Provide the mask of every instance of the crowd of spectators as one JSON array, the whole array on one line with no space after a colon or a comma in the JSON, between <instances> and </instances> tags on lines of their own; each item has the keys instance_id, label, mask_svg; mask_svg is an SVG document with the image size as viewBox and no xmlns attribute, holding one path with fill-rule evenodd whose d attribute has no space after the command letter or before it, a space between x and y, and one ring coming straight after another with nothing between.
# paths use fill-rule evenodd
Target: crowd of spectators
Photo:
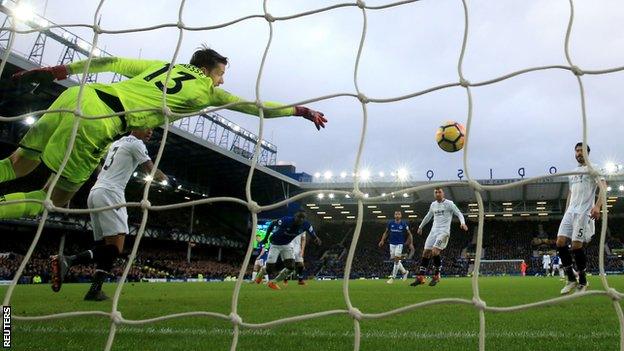
<instances>
[{"instance_id":1,"label":"crowd of spectators","mask_svg":"<svg viewBox=\"0 0 624 351\"><path fill-rule=\"evenodd\" d=\"M144 238L141 243L138 254L128 274L128 281L140 281L146 279L175 279L196 278L200 276L206 279L222 279L232 276L237 276L240 270L242 252L222 249L220 256L217 248L201 245L195 245L191 251L191 261L187 261L188 243ZM39 276L43 282L49 282L50 276L49 257L58 251L61 231L51 231L42 236L21 277L20 282L31 282L34 276ZM32 236L21 235L7 238L0 246L0 280L8 280L13 278L32 240ZM90 237L84 233L67 234L64 252L69 253L76 253L87 249L91 247ZM89 282L95 270L95 265L79 265L71 268L67 277L67 282ZM112 270L113 275L119 277L123 273L133 242L133 237L128 237L125 250L121 257L117 259Z\"/></svg>"}]
</instances>

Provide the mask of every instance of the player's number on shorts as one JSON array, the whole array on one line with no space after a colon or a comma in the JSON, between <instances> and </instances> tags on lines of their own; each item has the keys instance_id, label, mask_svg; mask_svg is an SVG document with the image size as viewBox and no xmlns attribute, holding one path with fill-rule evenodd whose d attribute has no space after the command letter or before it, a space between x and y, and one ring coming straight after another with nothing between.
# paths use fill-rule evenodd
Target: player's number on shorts
<instances>
[{"instance_id":1,"label":"player's number on shorts","mask_svg":"<svg viewBox=\"0 0 624 351\"><path fill-rule=\"evenodd\" d=\"M167 94L174 94L178 92L182 89L182 82L186 80L191 80L196 78L194 76L185 72L178 72L179 76L171 78L176 84L172 87L167 89ZM148 82L165 73L169 70L170 64L168 63L162 68L144 77L144 80ZM164 85L162 81L158 81L154 83L162 92L164 89Z\"/></svg>"},{"instance_id":2,"label":"player's number on shorts","mask_svg":"<svg viewBox=\"0 0 624 351\"><path fill-rule=\"evenodd\" d=\"M579 230L578 237L582 237L583 235L583 228L580 228Z\"/></svg>"},{"instance_id":3,"label":"player's number on shorts","mask_svg":"<svg viewBox=\"0 0 624 351\"><path fill-rule=\"evenodd\" d=\"M109 168L112 164L114 160L115 155L119 148L118 146L112 149L111 153L110 162L109 160L108 164L104 165L103 170L108 170Z\"/></svg>"}]
</instances>

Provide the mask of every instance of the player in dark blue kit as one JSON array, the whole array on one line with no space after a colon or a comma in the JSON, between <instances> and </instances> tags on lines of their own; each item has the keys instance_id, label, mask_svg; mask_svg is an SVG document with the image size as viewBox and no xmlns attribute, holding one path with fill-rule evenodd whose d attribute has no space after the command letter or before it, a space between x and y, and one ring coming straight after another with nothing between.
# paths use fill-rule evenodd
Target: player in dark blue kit
<instances>
[{"instance_id":1,"label":"player in dark blue kit","mask_svg":"<svg viewBox=\"0 0 624 351\"><path fill-rule=\"evenodd\" d=\"M551 276L554 276L555 272L556 271L557 271L562 281L563 279L564 281L564 272L562 268L561 267L561 260L559 256L555 254L552 258L551 263L552 263L552 267Z\"/></svg>"},{"instance_id":2,"label":"player in dark blue kit","mask_svg":"<svg viewBox=\"0 0 624 351\"><path fill-rule=\"evenodd\" d=\"M379 247L383 247L385 241L389 234L390 257L394 262L392 274L387 282L388 284L392 284L399 270L403 275L402 280L407 279L409 273L403 266L401 262L403 247L404 244L408 246L412 251L414 250L413 241L413 236L409 229L408 223L402 220L402 215L401 211L395 211L393 221L389 221L385 230L379 243Z\"/></svg>"},{"instance_id":3,"label":"player in dark blue kit","mask_svg":"<svg viewBox=\"0 0 624 351\"><path fill-rule=\"evenodd\" d=\"M269 251L266 263L266 269L269 275L273 278L267 284L271 289L278 290L281 288L275 283L282 280L291 274L295 269L294 254L294 250L291 243L295 237L303 233L307 233L314 238L316 244L320 245L321 241L316 234L311 224L305 220L306 216L304 212L300 211L293 216L287 216L273 222L269 225L265 238L262 243L269 241L271 245ZM277 260L280 255L285 268L281 270L275 277ZM257 276L256 282L259 280Z\"/></svg>"},{"instance_id":4,"label":"player in dark blue kit","mask_svg":"<svg viewBox=\"0 0 624 351\"><path fill-rule=\"evenodd\" d=\"M254 249L254 255L257 256L254 265L252 275L252 282L254 282L257 277L260 281L257 283L262 282L263 275L265 280L268 280L268 275L265 275L265 269L266 260L268 256L268 243L262 243L262 235L256 235L256 240L258 243L257 249ZM258 272L260 274L258 277Z\"/></svg>"}]
</instances>

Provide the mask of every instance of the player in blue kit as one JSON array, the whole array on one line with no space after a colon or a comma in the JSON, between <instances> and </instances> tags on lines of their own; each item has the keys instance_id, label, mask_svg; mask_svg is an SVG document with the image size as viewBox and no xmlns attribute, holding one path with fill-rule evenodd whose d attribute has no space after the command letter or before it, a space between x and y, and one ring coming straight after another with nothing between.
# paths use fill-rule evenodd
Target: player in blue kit
<instances>
[{"instance_id":1,"label":"player in blue kit","mask_svg":"<svg viewBox=\"0 0 624 351\"><path fill-rule=\"evenodd\" d=\"M265 238L262 243L270 242L270 246L266 263L266 270L273 278L268 282L267 286L276 291L281 288L275 283L286 278L295 270L294 251L292 243L293 239L303 233L307 233L314 238L316 244L320 245L321 241L316 234L311 224L306 220L306 216L303 211L299 211L293 216L287 216L273 222L269 225ZM275 276L276 270L276 263L279 256L281 258L285 268L283 269ZM258 276L255 281L258 282Z\"/></svg>"},{"instance_id":2,"label":"player in blue kit","mask_svg":"<svg viewBox=\"0 0 624 351\"><path fill-rule=\"evenodd\" d=\"M259 244L255 250L256 258L253 269L252 276L252 282L256 281L256 277L260 280L258 283L262 282L262 278L268 281L268 275L264 274L266 273L265 266L268 255L268 243L262 243L262 235L256 235L256 240Z\"/></svg>"},{"instance_id":3,"label":"player in blue kit","mask_svg":"<svg viewBox=\"0 0 624 351\"><path fill-rule=\"evenodd\" d=\"M395 211L393 221L389 221L380 241L378 245L380 248L384 245L389 232L389 237L390 259L394 261L392 273L387 283L391 285L396 277L397 272L401 272L403 281L407 279L409 272L403 266L401 262L403 248L403 244L409 247L412 251L414 250L413 243L413 236L409 229L408 223L402 220L402 215L401 211Z\"/></svg>"}]
</instances>

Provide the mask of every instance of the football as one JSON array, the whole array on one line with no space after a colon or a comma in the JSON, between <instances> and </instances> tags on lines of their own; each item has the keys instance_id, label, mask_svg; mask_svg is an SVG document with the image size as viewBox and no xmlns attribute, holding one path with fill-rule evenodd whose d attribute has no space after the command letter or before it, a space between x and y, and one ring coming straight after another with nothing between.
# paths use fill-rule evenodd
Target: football
<instances>
[{"instance_id":1,"label":"football","mask_svg":"<svg viewBox=\"0 0 624 351\"><path fill-rule=\"evenodd\" d=\"M439 147L443 150L447 152L454 152L458 151L462 149L464 145L465 135L465 129L463 125L454 121L446 121L439 127L436 133L436 141Z\"/></svg>"}]
</instances>

